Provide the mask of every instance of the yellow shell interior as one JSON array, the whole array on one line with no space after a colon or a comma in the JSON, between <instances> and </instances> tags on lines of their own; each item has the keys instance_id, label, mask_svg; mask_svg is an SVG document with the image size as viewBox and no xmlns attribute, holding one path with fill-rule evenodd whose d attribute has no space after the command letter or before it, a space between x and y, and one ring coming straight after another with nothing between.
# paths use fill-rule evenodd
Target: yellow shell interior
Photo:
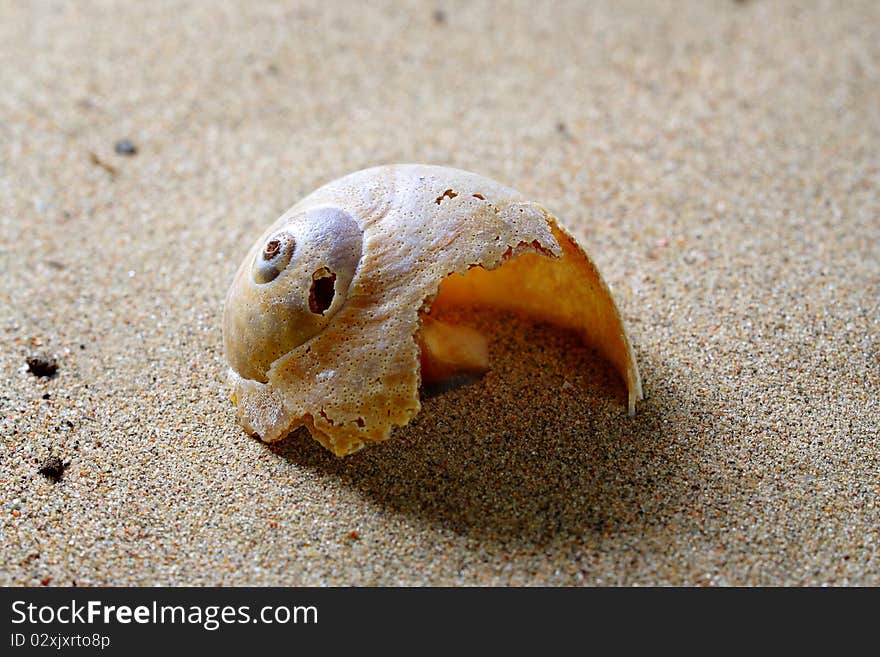
<instances>
[{"instance_id":1,"label":"yellow shell interior","mask_svg":"<svg viewBox=\"0 0 880 657\"><path fill-rule=\"evenodd\" d=\"M610 292L595 266L574 239L551 218L553 234L562 248L562 256L558 258L532 252L524 253L495 269L473 268L464 275L453 274L443 281L433 306L476 304L518 311L579 333L585 342L599 351L624 379L627 387L629 413L634 414L636 401L642 398L640 377L623 324Z\"/></svg>"}]
</instances>

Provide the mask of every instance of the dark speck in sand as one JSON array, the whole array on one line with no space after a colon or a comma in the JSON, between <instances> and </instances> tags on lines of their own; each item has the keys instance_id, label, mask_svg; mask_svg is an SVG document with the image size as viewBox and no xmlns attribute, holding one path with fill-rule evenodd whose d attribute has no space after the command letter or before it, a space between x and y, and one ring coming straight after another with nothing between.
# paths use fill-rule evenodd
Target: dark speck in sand
<instances>
[{"instance_id":1,"label":"dark speck in sand","mask_svg":"<svg viewBox=\"0 0 880 657\"><path fill-rule=\"evenodd\" d=\"M46 458L41 465L37 472L56 482L60 480L67 466L58 456L53 455Z\"/></svg>"},{"instance_id":2,"label":"dark speck in sand","mask_svg":"<svg viewBox=\"0 0 880 657\"><path fill-rule=\"evenodd\" d=\"M568 125L562 121L558 121L555 126L557 134L563 138L567 140L575 140L572 134L569 130Z\"/></svg>"},{"instance_id":3,"label":"dark speck in sand","mask_svg":"<svg viewBox=\"0 0 880 657\"><path fill-rule=\"evenodd\" d=\"M90 151L89 156L90 160L94 165L99 167L109 174L111 177L115 177L119 171L115 167L109 164L100 158L96 153Z\"/></svg>"},{"instance_id":4,"label":"dark speck in sand","mask_svg":"<svg viewBox=\"0 0 880 657\"><path fill-rule=\"evenodd\" d=\"M56 358L44 353L38 353L27 357L27 361L28 370L37 377L51 377L55 375L58 368L58 364Z\"/></svg>"},{"instance_id":5,"label":"dark speck in sand","mask_svg":"<svg viewBox=\"0 0 880 657\"><path fill-rule=\"evenodd\" d=\"M115 143L114 150L118 155L131 156L137 154L138 150L135 144L128 139L121 139Z\"/></svg>"}]
</instances>

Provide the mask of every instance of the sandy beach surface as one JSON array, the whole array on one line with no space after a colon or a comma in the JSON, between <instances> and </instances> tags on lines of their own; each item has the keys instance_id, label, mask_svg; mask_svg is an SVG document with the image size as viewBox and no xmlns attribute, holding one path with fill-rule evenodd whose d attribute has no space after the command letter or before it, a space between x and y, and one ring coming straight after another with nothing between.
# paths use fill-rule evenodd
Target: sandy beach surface
<instances>
[{"instance_id":1,"label":"sandy beach surface","mask_svg":"<svg viewBox=\"0 0 880 657\"><path fill-rule=\"evenodd\" d=\"M880 585L880 6L875 2L745 2L369 3L35 2L0 0L0 535L0 583L7 585L701 585ZM458 308L451 315L489 334L494 369L475 384L425 398L422 414L384 443L339 460L300 432L270 447L243 433L229 398L220 324L224 296L244 252L273 219L316 186L359 168L392 162L422 162L470 169L519 189L561 218L585 245L614 291L636 351L647 395L634 418L626 417L624 385L599 357L565 332L515 316ZM36 377L25 361L39 351L58 358L54 377ZM67 465L58 481L37 471L51 454Z\"/></svg>"}]
</instances>

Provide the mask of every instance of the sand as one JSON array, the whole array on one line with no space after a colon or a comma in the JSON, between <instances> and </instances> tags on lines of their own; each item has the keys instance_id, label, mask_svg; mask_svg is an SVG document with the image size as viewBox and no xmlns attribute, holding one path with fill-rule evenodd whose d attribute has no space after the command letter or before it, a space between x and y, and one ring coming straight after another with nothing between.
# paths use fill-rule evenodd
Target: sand
<instances>
[{"instance_id":1,"label":"sand","mask_svg":"<svg viewBox=\"0 0 880 657\"><path fill-rule=\"evenodd\" d=\"M0 583L7 585L502 585L880 585L880 11L876 2L702 2L492 3L223 3L3 2L0 8ZM623 384L597 355L563 332L516 317L462 309L455 316L490 334L494 369L479 382L425 398L422 415L387 442L340 461L301 433L269 448L241 431L228 396L220 324L224 294L247 247L276 216L317 185L367 165L409 161L458 166L498 179L544 204L576 232L613 289L632 337L647 393L634 418L626 417ZM51 379L28 372L25 358L39 350L58 356L58 371ZM68 464L58 482L37 471L50 454ZM130 139L137 153L115 152L120 139Z\"/></svg>"}]
</instances>

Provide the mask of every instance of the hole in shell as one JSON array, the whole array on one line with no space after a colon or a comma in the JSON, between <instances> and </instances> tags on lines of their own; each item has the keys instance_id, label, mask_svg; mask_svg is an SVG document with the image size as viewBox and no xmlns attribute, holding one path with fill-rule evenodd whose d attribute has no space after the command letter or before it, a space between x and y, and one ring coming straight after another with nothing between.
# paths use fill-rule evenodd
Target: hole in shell
<instances>
[{"instance_id":1,"label":"hole in shell","mask_svg":"<svg viewBox=\"0 0 880 657\"><path fill-rule=\"evenodd\" d=\"M267 243L263 251L263 259L268 261L275 257L279 252L281 248L281 243L279 239L274 239Z\"/></svg>"},{"instance_id":2,"label":"hole in shell","mask_svg":"<svg viewBox=\"0 0 880 657\"><path fill-rule=\"evenodd\" d=\"M435 203L439 205L446 199L453 199L459 195L451 189L446 189L444 193L439 196L435 199Z\"/></svg>"},{"instance_id":3,"label":"hole in shell","mask_svg":"<svg viewBox=\"0 0 880 657\"><path fill-rule=\"evenodd\" d=\"M259 284L269 283L279 276L289 263L291 259L296 246L296 242L292 235L286 232L282 232L271 238L265 245L259 258L255 259L253 269L253 280Z\"/></svg>"},{"instance_id":4,"label":"hole in shell","mask_svg":"<svg viewBox=\"0 0 880 657\"><path fill-rule=\"evenodd\" d=\"M336 274L324 267L314 273L312 277L312 283L309 294L309 307L312 313L323 315L332 304L335 294L335 288Z\"/></svg>"}]
</instances>

